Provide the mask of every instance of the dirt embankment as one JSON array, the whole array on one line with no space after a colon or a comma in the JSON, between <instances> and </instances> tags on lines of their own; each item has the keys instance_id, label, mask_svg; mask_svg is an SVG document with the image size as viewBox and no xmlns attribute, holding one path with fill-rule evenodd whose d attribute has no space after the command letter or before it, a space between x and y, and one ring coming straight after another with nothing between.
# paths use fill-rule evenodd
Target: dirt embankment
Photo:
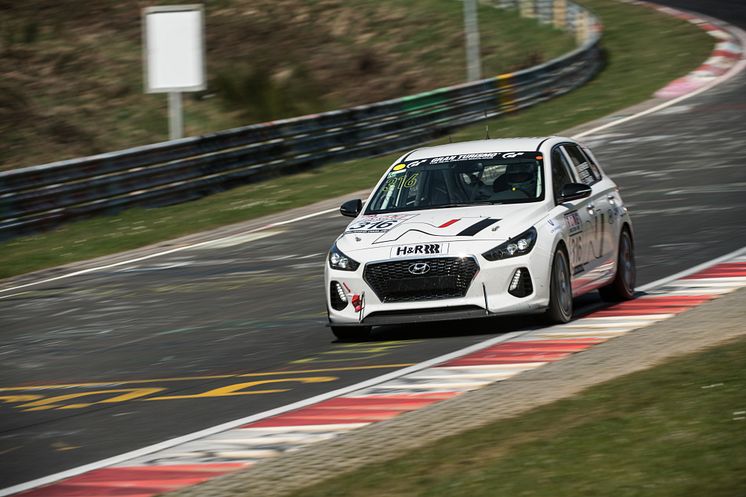
<instances>
[{"instance_id":1,"label":"dirt embankment","mask_svg":"<svg viewBox=\"0 0 746 497\"><path fill-rule=\"evenodd\" d=\"M206 33L209 91L187 95L185 104L186 132L192 135L252 123L398 97L459 82L464 76L461 3L445 0L215 0L206 2ZM163 95L144 95L142 77L141 9L156 2L134 0L91 2L40 0L0 0L0 131L3 137L0 149L0 169L42 163L164 140L167 136L166 100ZM507 12L484 6L480 10L483 61L487 75L535 64L572 48L572 38Z\"/></svg>"}]
</instances>

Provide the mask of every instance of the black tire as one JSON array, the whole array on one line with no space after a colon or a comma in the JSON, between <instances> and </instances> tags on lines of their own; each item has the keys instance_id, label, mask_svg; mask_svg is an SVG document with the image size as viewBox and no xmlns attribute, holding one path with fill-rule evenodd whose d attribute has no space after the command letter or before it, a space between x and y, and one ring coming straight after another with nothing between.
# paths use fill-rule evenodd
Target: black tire
<instances>
[{"instance_id":1,"label":"black tire","mask_svg":"<svg viewBox=\"0 0 746 497\"><path fill-rule=\"evenodd\" d=\"M625 228L620 235L616 274L611 283L599 289L600 296L603 300L611 302L617 302L634 299L636 276L636 270L633 241L629 231Z\"/></svg>"},{"instance_id":2,"label":"black tire","mask_svg":"<svg viewBox=\"0 0 746 497\"><path fill-rule=\"evenodd\" d=\"M555 324L566 323L572 318L573 310L572 288L569 261L566 250L563 246L559 246L555 252L552 263L550 282L550 297L549 306L545 314L545 319L548 323Z\"/></svg>"},{"instance_id":3,"label":"black tire","mask_svg":"<svg viewBox=\"0 0 746 497\"><path fill-rule=\"evenodd\" d=\"M371 338L372 326L358 326L342 327L330 325L333 334L341 341L365 341Z\"/></svg>"}]
</instances>

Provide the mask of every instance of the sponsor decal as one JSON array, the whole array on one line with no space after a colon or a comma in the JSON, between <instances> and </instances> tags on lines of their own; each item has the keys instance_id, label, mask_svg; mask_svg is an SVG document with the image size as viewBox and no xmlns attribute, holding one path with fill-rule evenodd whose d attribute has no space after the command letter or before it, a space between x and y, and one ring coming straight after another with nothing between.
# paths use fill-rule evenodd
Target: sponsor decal
<instances>
[{"instance_id":1,"label":"sponsor decal","mask_svg":"<svg viewBox=\"0 0 746 497\"><path fill-rule=\"evenodd\" d=\"M383 186L382 191L387 192L392 189L409 188L416 186L418 179L420 173L415 173L408 175L401 175L396 172L391 172L387 178L386 182Z\"/></svg>"},{"instance_id":2,"label":"sponsor decal","mask_svg":"<svg viewBox=\"0 0 746 497\"><path fill-rule=\"evenodd\" d=\"M431 158L429 164L437 164L460 161L481 160L485 160L497 158L509 159L519 157L524 155L524 152L506 152L502 153L492 152L488 152L484 153L476 153L445 156Z\"/></svg>"},{"instance_id":3,"label":"sponsor decal","mask_svg":"<svg viewBox=\"0 0 746 497\"><path fill-rule=\"evenodd\" d=\"M409 169L417 167L428 162L430 159L424 159L422 160L417 160L406 163L400 163L394 166L391 170L391 172L400 172L406 169Z\"/></svg>"},{"instance_id":4,"label":"sponsor decal","mask_svg":"<svg viewBox=\"0 0 746 497\"><path fill-rule=\"evenodd\" d=\"M549 219L548 218L547 223L550 228L550 233L554 234L555 233L560 230L561 230L561 226L559 226L557 222L556 223L553 219Z\"/></svg>"},{"instance_id":5,"label":"sponsor decal","mask_svg":"<svg viewBox=\"0 0 746 497\"><path fill-rule=\"evenodd\" d=\"M566 226L567 226L569 236L570 235L574 235L579 233L583 231L582 223L581 219L576 210L564 216Z\"/></svg>"},{"instance_id":6,"label":"sponsor decal","mask_svg":"<svg viewBox=\"0 0 746 497\"><path fill-rule=\"evenodd\" d=\"M389 216L365 216L357 221L353 221L347 228L345 233L384 233L389 231L403 222L415 216L413 215L391 215Z\"/></svg>"},{"instance_id":7,"label":"sponsor decal","mask_svg":"<svg viewBox=\"0 0 746 497\"><path fill-rule=\"evenodd\" d=\"M448 253L449 244L439 243L423 243L421 244L404 245L392 247L390 256L393 258L396 257L400 257L418 255L429 255L444 254Z\"/></svg>"}]
</instances>

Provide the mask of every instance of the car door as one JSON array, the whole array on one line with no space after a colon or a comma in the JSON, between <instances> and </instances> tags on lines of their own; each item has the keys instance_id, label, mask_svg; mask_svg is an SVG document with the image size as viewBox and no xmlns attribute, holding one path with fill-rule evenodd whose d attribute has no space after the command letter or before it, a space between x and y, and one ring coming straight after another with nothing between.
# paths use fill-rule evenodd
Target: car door
<instances>
[{"instance_id":1,"label":"car door","mask_svg":"<svg viewBox=\"0 0 746 497\"><path fill-rule=\"evenodd\" d=\"M617 244L615 231L612 225L614 217L610 215L615 189L613 182L602 178L600 172L593 159L586 154L578 144L567 143L561 146L571 163L578 181L592 187L592 194L587 199L583 211L587 216L583 221L592 233L588 238L585 257L587 267L589 283L593 285L600 284L612 274Z\"/></svg>"},{"instance_id":2,"label":"car door","mask_svg":"<svg viewBox=\"0 0 746 497\"><path fill-rule=\"evenodd\" d=\"M552 181L555 205L555 213L554 220L563 227L565 233L571 270L573 294L578 295L586 291L595 283L592 274L589 270L591 240L596 236L588 209L589 199L582 199L561 203L559 197L562 187L570 183L575 183L579 181L572 166L572 162L562 146L558 145L553 148L551 153Z\"/></svg>"},{"instance_id":3,"label":"car door","mask_svg":"<svg viewBox=\"0 0 746 497\"><path fill-rule=\"evenodd\" d=\"M612 262L616 261L621 226L619 224L619 220L622 212L623 204L618 187L615 182L608 177L604 175L599 166L595 157L591 151L581 145L580 148L588 160L591 174L595 177L596 181L594 184L595 188L601 192L606 200L604 211L604 219L605 223L603 247L604 247L604 257L611 259Z\"/></svg>"}]
</instances>

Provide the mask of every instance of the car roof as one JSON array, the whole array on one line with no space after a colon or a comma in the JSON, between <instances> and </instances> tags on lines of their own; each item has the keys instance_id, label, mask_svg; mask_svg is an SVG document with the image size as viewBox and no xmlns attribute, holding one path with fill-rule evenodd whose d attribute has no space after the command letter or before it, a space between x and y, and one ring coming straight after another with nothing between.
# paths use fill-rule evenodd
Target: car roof
<instances>
[{"instance_id":1,"label":"car roof","mask_svg":"<svg viewBox=\"0 0 746 497\"><path fill-rule=\"evenodd\" d=\"M430 147L419 148L407 154L403 160L414 160L435 157L473 153L480 152L498 152L531 151L538 150L540 144L549 138L556 138L554 137L528 137L524 138L488 139L447 144Z\"/></svg>"}]
</instances>

